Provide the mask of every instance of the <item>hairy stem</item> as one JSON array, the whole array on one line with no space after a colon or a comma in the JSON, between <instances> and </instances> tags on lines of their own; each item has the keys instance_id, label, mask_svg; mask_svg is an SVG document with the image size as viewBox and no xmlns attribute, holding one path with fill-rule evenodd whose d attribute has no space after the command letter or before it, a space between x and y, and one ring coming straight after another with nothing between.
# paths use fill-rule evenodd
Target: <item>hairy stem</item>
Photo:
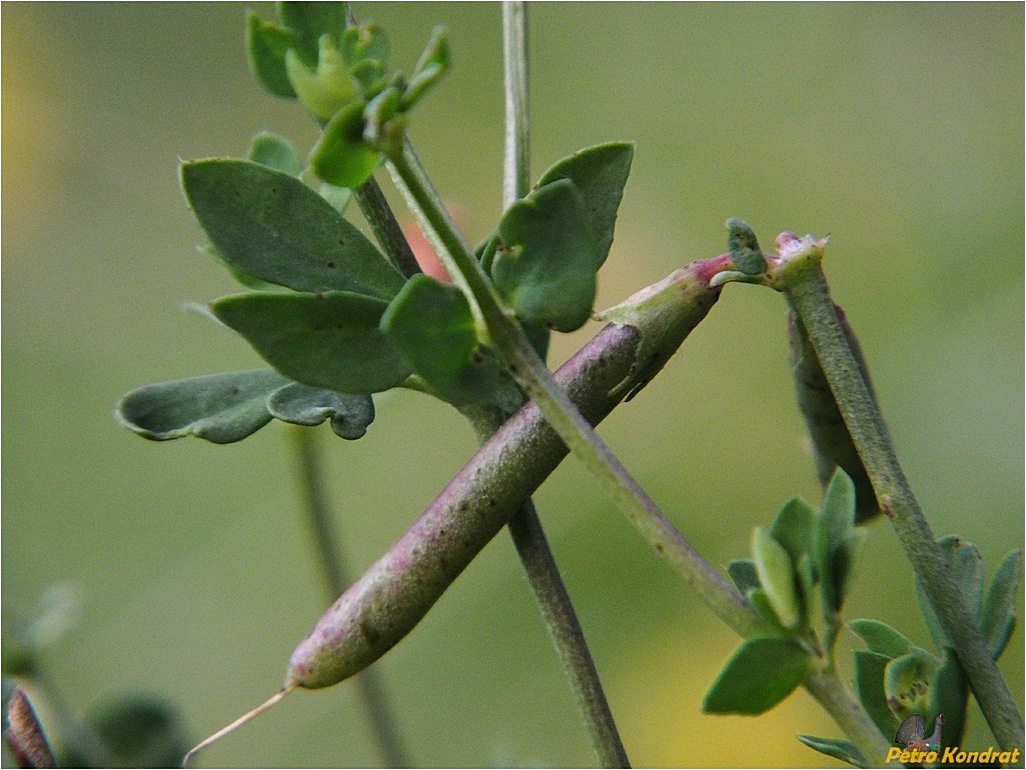
<instances>
[{"instance_id":1,"label":"hairy stem","mask_svg":"<svg viewBox=\"0 0 1026 770\"><path fill-rule=\"evenodd\" d=\"M817 259L783 273L784 291L804 324L856 447L868 473L881 508L888 516L968 677L976 697L995 737L1004 750L1024 747L1023 719L1004 680L999 672L960 589L897 459L894 448L877 405L860 373L837 317L820 264Z\"/></svg>"},{"instance_id":2,"label":"hairy stem","mask_svg":"<svg viewBox=\"0 0 1026 770\"><path fill-rule=\"evenodd\" d=\"M319 454L315 443L316 435L307 428L295 427L290 431L296 450L297 467L305 511L331 600L341 594L350 583L343 563L336 529L332 524L329 506L327 502ZM390 702L378 671L372 668L364 671L356 679L358 694L371 725L384 765L388 767L411 767L410 761Z\"/></svg>"}]
</instances>

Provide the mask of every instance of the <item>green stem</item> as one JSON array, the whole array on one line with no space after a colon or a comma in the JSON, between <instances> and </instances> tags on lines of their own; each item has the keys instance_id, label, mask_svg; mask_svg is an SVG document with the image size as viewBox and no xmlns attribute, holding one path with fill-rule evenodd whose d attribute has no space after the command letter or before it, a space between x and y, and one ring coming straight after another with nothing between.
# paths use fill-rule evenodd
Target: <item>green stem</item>
<instances>
[{"instance_id":1,"label":"green stem","mask_svg":"<svg viewBox=\"0 0 1026 770\"><path fill-rule=\"evenodd\" d=\"M605 767L629 767L629 761L580 624L552 553L533 502L529 498L509 520L508 529L539 606L543 621L552 639L600 766ZM503 209L507 208L530 190L527 29L525 4L517 0L503 2L504 88L506 109L503 187ZM501 416L493 415L478 422L479 432L490 434L499 427Z\"/></svg>"},{"instance_id":2,"label":"green stem","mask_svg":"<svg viewBox=\"0 0 1026 770\"><path fill-rule=\"evenodd\" d=\"M878 407L860 373L837 317L824 274L817 259L781 272L785 291L807 331L853 440L870 478L881 508L888 516L968 677L976 697L995 737L1004 750L1024 747L1023 718L978 629L974 614L968 606L958 585L899 463Z\"/></svg>"},{"instance_id":3,"label":"green stem","mask_svg":"<svg viewBox=\"0 0 1026 770\"><path fill-rule=\"evenodd\" d=\"M332 525L314 433L309 429L297 427L290 431L296 451L300 485L307 519L311 528L331 600L340 595L350 583L342 559L336 530ZM356 679L358 694L369 720L385 766L390 767L411 767L410 763L386 692L377 669L370 668L363 671Z\"/></svg>"}]
</instances>

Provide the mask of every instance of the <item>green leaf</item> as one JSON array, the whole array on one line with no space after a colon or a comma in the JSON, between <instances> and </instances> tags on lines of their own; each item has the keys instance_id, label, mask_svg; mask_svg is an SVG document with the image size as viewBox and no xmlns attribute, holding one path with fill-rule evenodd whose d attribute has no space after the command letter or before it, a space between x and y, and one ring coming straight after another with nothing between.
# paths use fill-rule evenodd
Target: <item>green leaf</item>
<instances>
[{"instance_id":1,"label":"green leaf","mask_svg":"<svg viewBox=\"0 0 1026 770\"><path fill-rule=\"evenodd\" d=\"M728 248L733 262L738 271L746 275L760 275L766 271L766 262L753 230L746 222L738 218L729 218L726 223L728 231Z\"/></svg>"},{"instance_id":2,"label":"green leaf","mask_svg":"<svg viewBox=\"0 0 1026 770\"><path fill-rule=\"evenodd\" d=\"M492 265L492 275L496 288L511 305L521 321L543 324L563 332L575 331L589 319L596 291L595 273L599 266L595 246L582 197L572 181L561 180L534 190L528 197L516 202L508 209L498 227L499 244Z\"/></svg>"},{"instance_id":3,"label":"green leaf","mask_svg":"<svg viewBox=\"0 0 1026 770\"><path fill-rule=\"evenodd\" d=\"M123 425L148 439L167 440L193 435L218 444L230 443L245 438L269 422L271 417L265 406L268 396L289 381L274 370L257 370L211 375L149 385L126 394L118 405L116 414Z\"/></svg>"},{"instance_id":4,"label":"green leaf","mask_svg":"<svg viewBox=\"0 0 1026 770\"><path fill-rule=\"evenodd\" d=\"M789 553L764 528L757 527L753 530L751 545L760 585L765 592L781 624L788 629L794 629L798 625L801 618L799 601L795 589L795 574Z\"/></svg>"},{"instance_id":5,"label":"green leaf","mask_svg":"<svg viewBox=\"0 0 1026 770\"><path fill-rule=\"evenodd\" d=\"M966 723L966 712L968 703L969 687L965 674L953 649L945 648L943 661L934 678L930 693L930 705L928 713L934 715L943 714L942 746L961 746Z\"/></svg>"},{"instance_id":6,"label":"green leaf","mask_svg":"<svg viewBox=\"0 0 1026 770\"><path fill-rule=\"evenodd\" d=\"M824 604L823 608L828 618L840 610L844 601L844 591L848 583L852 564L850 559L852 548L846 546L853 528L855 516L855 491L851 479L839 468L825 491L822 512L817 522L816 545L816 562Z\"/></svg>"},{"instance_id":7,"label":"green leaf","mask_svg":"<svg viewBox=\"0 0 1026 770\"><path fill-rule=\"evenodd\" d=\"M884 685L885 672L890 659L883 655L866 650L855 650L853 654L854 660L854 688L864 709L884 735L892 736L898 727L899 721L888 706L887 697Z\"/></svg>"},{"instance_id":8,"label":"green leaf","mask_svg":"<svg viewBox=\"0 0 1026 770\"><path fill-rule=\"evenodd\" d=\"M758 613L760 617L779 630L783 634L791 633L789 629L784 628L770 600L766 591L760 587L754 587L748 589L745 593L746 598L753 608Z\"/></svg>"},{"instance_id":9,"label":"green leaf","mask_svg":"<svg viewBox=\"0 0 1026 770\"><path fill-rule=\"evenodd\" d=\"M381 153L364 140L364 103L356 102L337 112L325 126L321 136L311 153L311 165L317 176L323 180L339 187L356 188L371 176L381 159Z\"/></svg>"},{"instance_id":10,"label":"green leaf","mask_svg":"<svg viewBox=\"0 0 1026 770\"><path fill-rule=\"evenodd\" d=\"M354 440L362 437L375 416L374 404L370 395L341 393L296 383L291 383L271 393L267 401L268 412L277 419L297 425L315 426L330 418L332 430L343 439Z\"/></svg>"},{"instance_id":11,"label":"green leaf","mask_svg":"<svg viewBox=\"0 0 1026 770\"><path fill-rule=\"evenodd\" d=\"M321 37L327 33L336 44L341 38L347 27L345 2L297 2L279 2L277 8L280 21L295 34L297 51L308 66L317 65Z\"/></svg>"},{"instance_id":12,"label":"green leaf","mask_svg":"<svg viewBox=\"0 0 1026 770\"><path fill-rule=\"evenodd\" d=\"M284 138L269 132L261 132L254 137L251 143L248 155L249 160L276 171L298 177L302 175L304 169L304 165L298 152L292 144Z\"/></svg>"},{"instance_id":13,"label":"green leaf","mask_svg":"<svg viewBox=\"0 0 1026 770\"><path fill-rule=\"evenodd\" d=\"M979 618L980 629L995 659L1000 657L1011 635L1015 622L1015 605L1022 569L1023 551L1015 551L1006 556L996 570L987 591Z\"/></svg>"},{"instance_id":14,"label":"green leaf","mask_svg":"<svg viewBox=\"0 0 1026 770\"><path fill-rule=\"evenodd\" d=\"M814 509L806 502L800 498L795 497L786 501L777 513L770 527L770 535L786 549L795 565L804 554L812 553L815 540L815 525L816 515Z\"/></svg>"},{"instance_id":15,"label":"green leaf","mask_svg":"<svg viewBox=\"0 0 1026 770\"><path fill-rule=\"evenodd\" d=\"M286 73L300 103L319 121L327 121L339 110L353 103L363 101L359 84L353 77L330 35L321 36L316 67L311 69L296 48L286 51L285 60Z\"/></svg>"},{"instance_id":16,"label":"green leaf","mask_svg":"<svg viewBox=\"0 0 1026 770\"><path fill-rule=\"evenodd\" d=\"M974 543L966 541L954 551L952 564L955 575L968 605L974 616L979 617L983 602L984 576L984 568L983 559L978 548Z\"/></svg>"},{"instance_id":17,"label":"green leaf","mask_svg":"<svg viewBox=\"0 0 1026 770\"><path fill-rule=\"evenodd\" d=\"M969 541L964 541L954 534L940 538L937 542L952 568L955 580L963 594L965 599L977 617L981 616L983 599L982 595L983 575L982 559L975 544ZM915 580L915 593L924 622L937 649L942 649L951 645L917 576Z\"/></svg>"},{"instance_id":18,"label":"green leaf","mask_svg":"<svg viewBox=\"0 0 1026 770\"><path fill-rule=\"evenodd\" d=\"M859 768L868 768L872 766L863 756L855 744L847 740L830 738L823 738L798 734L797 739L803 744L819 752L852 765Z\"/></svg>"},{"instance_id":19,"label":"green leaf","mask_svg":"<svg viewBox=\"0 0 1026 770\"><path fill-rule=\"evenodd\" d=\"M459 288L420 274L411 278L389 306L380 323L390 341L403 357L408 366L445 400L455 404L460 404L483 400L496 388L501 372L496 360L486 353L479 344L475 322L467 299Z\"/></svg>"},{"instance_id":20,"label":"green leaf","mask_svg":"<svg viewBox=\"0 0 1026 770\"><path fill-rule=\"evenodd\" d=\"M298 44L295 34L272 23L263 21L255 12L248 12L245 41L247 57L251 71L264 88L274 95L287 98L295 98L296 94L287 75L285 63L286 52Z\"/></svg>"},{"instance_id":21,"label":"green leaf","mask_svg":"<svg viewBox=\"0 0 1026 770\"><path fill-rule=\"evenodd\" d=\"M938 667L937 659L926 651L914 646L909 653L889 661L884 671L884 689L890 709L900 719L904 719L914 713L928 714L931 686Z\"/></svg>"},{"instance_id":22,"label":"green leaf","mask_svg":"<svg viewBox=\"0 0 1026 770\"><path fill-rule=\"evenodd\" d=\"M450 63L450 53L446 28L440 25L435 27L429 40L416 65L413 73L408 80L398 109L404 112L409 110L448 70Z\"/></svg>"},{"instance_id":23,"label":"green leaf","mask_svg":"<svg viewBox=\"0 0 1026 770\"><path fill-rule=\"evenodd\" d=\"M745 594L749 589L756 588L760 588L759 579L754 561L750 559L735 559L728 563L727 568L728 573L740 593Z\"/></svg>"},{"instance_id":24,"label":"green leaf","mask_svg":"<svg viewBox=\"0 0 1026 770\"><path fill-rule=\"evenodd\" d=\"M912 646L908 639L899 632L883 622L871 619L857 619L850 621L849 625L854 633L858 635L867 645L870 650L891 659L907 654L911 650Z\"/></svg>"},{"instance_id":25,"label":"green leaf","mask_svg":"<svg viewBox=\"0 0 1026 770\"><path fill-rule=\"evenodd\" d=\"M703 700L703 711L707 713L730 713L754 715L763 713L787 697L802 681L807 671L810 659L808 652L798 643L790 639L775 637L751 637L742 643L720 673Z\"/></svg>"},{"instance_id":26,"label":"green leaf","mask_svg":"<svg viewBox=\"0 0 1026 770\"><path fill-rule=\"evenodd\" d=\"M182 167L182 184L191 206L213 245L228 264L248 275L300 291L350 291L390 300L404 284L404 278L357 229L341 217L329 203L295 177L248 161L213 159L185 163Z\"/></svg>"},{"instance_id":27,"label":"green leaf","mask_svg":"<svg viewBox=\"0 0 1026 770\"><path fill-rule=\"evenodd\" d=\"M345 393L371 393L385 390L402 382L411 372L378 326L388 303L375 298L349 292L327 292L315 294L256 293L228 296L215 301L211 306L214 313L223 323L241 334L268 363L291 379L304 384Z\"/></svg>"},{"instance_id":28,"label":"green leaf","mask_svg":"<svg viewBox=\"0 0 1026 770\"><path fill-rule=\"evenodd\" d=\"M325 182L320 185L319 194L337 211L342 215L353 198L353 194L352 189L333 185Z\"/></svg>"},{"instance_id":29,"label":"green leaf","mask_svg":"<svg viewBox=\"0 0 1026 770\"><path fill-rule=\"evenodd\" d=\"M625 185L630 172L634 149L633 143L615 142L585 148L559 161L544 173L535 187L539 188L561 179L569 179L575 184L584 201L595 243L596 269L604 263L613 240L616 218Z\"/></svg>"},{"instance_id":30,"label":"green leaf","mask_svg":"<svg viewBox=\"0 0 1026 770\"><path fill-rule=\"evenodd\" d=\"M388 57L390 50L387 38L383 30L377 25L373 23L365 23L358 26L347 27L340 40L339 48L346 62L353 66L365 61L384 62Z\"/></svg>"}]
</instances>

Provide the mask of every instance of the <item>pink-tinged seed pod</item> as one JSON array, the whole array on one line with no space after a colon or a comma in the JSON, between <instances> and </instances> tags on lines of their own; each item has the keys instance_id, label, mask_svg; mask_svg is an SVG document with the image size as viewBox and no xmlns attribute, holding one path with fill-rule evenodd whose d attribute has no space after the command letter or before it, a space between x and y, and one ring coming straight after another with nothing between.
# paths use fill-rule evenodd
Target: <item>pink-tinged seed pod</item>
<instances>
[{"instance_id":1,"label":"pink-tinged seed pod","mask_svg":"<svg viewBox=\"0 0 1026 770\"><path fill-rule=\"evenodd\" d=\"M810 433L818 481L825 489L837 466L841 467L853 480L856 492L856 523L864 523L877 515L880 511L872 485L854 444L804 326L791 311L788 316L788 334L793 377L798 405ZM872 385L860 347L842 309L835 304L835 311L867 387L874 398Z\"/></svg>"},{"instance_id":2,"label":"pink-tinged seed pod","mask_svg":"<svg viewBox=\"0 0 1026 770\"><path fill-rule=\"evenodd\" d=\"M533 403L528 403L504 424L480 449L399 540L334 603L293 653L287 669L284 688L316 688L334 685L370 665L410 632L453 581L569 452ZM694 263L674 274L673 288L659 313L640 311L627 322L616 318L554 375L589 423L598 424L626 394L652 377L673 352L659 342L670 339L674 350L710 310L720 291L707 285L714 271L707 262ZM677 305L677 321L671 318L670 304ZM650 310L652 297L644 298ZM639 355L645 350L657 355Z\"/></svg>"}]
</instances>

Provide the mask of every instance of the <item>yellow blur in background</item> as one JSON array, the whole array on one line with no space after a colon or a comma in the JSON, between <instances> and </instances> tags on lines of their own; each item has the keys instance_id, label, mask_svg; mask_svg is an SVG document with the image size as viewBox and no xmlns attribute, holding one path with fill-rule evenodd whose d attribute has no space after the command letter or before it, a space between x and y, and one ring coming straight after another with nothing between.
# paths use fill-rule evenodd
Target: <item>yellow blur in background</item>
<instances>
[{"instance_id":1,"label":"yellow blur in background","mask_svg":"<svg viewBox=\"0 0 1026 770\"><path fill-rule=\"evenodd\" d=\"M291 444L279 423L234 446L144 442L115 425L111 410L124 392L147 383L261 365L242 341L179 308L237 290L227 273L195 248L204 240L177 187L178 159L244 155L253 133L270 129L309 149L317 130L295 104L266 95L248 73L242 46L245 6L232 4L97 4L5 4L3 16L3 625L8 634L51 585L72 585L82 596L80 622L46 655L47 674L74 713L122 692L158 692L179 706L197 740L277 690L290 651L328 605L299 506ZM1023 7L1018 4L554 4L529 6L534 177L558 159L586 145L623 138L638 143L613 249L600 277L599 307L612 304L684 263L724 251L728 216L746 218L768 247L781 229L832 235L824 268L861 341L903 464L937 535L956 533L980 546L989 574L1006 552L1023 546ZM630 757L637 766L820 766L831 761L798 744L794 734L841 735L804 691L759 719L703 716L700 699L738 642L646 547L571 459L538 492L538 507L590 641ZM606 421L601 434L689 539L716 566L747 554L750 533L793 494L820 501L789 379L783 300L764 290L729 285L717 307L658 379ZM588 765L594 761L507 535L498 536L411 635L378 664L414 763L425 766ZM442 195L460 207L472 242L489 232L500 215L502 120L500 8L497 4L357 3L356 16L381 22L393 45L391 65L409 71L435 23L449 26L453 70L413 114L410 135ZM355 576L387 547L473 452L474 438L455 411L415 393L378 398L378 419L360 442L342 442L318 427L349 568ZM294 696L199 759L207 766L373 766L381 762L351 685ZM872 524L847 615L882 619L929 649L912 594L912 574L886 521ZM1020 705L1023 697L1023 635L1017 629L1001 666ZM554 343L552 362L559 363L599 328L593 324ZM964 746L984 749L992 740L975 710ZM846 632L837 647L844 667L860 641Z\"/></svg>"}]
</instances>

